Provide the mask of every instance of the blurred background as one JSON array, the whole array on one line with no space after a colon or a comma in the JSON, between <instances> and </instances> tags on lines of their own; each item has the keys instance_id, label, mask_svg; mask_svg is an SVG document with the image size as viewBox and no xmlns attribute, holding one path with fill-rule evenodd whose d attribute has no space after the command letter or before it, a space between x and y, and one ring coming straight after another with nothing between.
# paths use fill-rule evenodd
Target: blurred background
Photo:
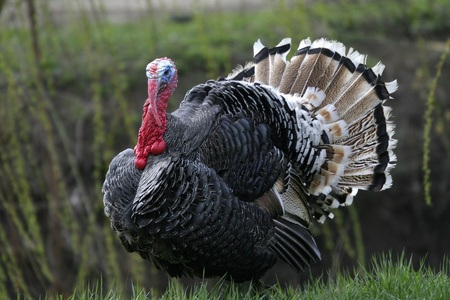
<instances>
[{"instance_id":1,"label":"blurred background","mask_svg":"<svg viewBox=\"0 0 450 300\"><path fill-rule=\"evenodd\" d=\"M450 58L445 56L449 49L450 27L450 2L446 0L356 0L317 1L307 0L222 0L130 0L126 1L78 0L0 0L0 299L15 297L16 293L30 297L68 295L88 284L94 285L101 279L104 289L115 285L127 295L133 284L163 292L169 283L167 277L137 255L127 253L121 245L103 212L101 188L110 160L123 149L135 147L142 114L142 106L147 96L145 65L156 57L172 57L179 70L179 84L167 110L175 110L188 89L209 79L227 75L234 67L252 59L252 45L259 37L265 45L273 46L286 36L293 37L294 48L305 37L336 39L368 56L367 65L373 66L380 60L387 66L383 76L385 81L398 80L399 88L389 105L393 107L396 129L398 165L393 171L394 184L391 190L380 193L360 192L352 206L335 211L335 219L313 226L313 233L322 252L322 260L304 274L297 274L281 262L264 277L266 283L300 284L313 275L326 277L343 268L358 270L370 265L371 256L391 251L394 255L403 252L417 264L423 259L437 270L443 257L450 253ZM196 280L182 279L178 283L188 285Z\"/></svg>"}]
</instances>

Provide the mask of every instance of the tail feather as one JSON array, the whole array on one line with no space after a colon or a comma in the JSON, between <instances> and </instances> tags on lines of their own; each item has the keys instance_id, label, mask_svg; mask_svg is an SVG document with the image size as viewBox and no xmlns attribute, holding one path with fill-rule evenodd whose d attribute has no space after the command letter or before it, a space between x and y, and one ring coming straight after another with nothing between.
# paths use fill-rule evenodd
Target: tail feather
<instances>
[{"instance_id":1,"label":"tail feather","mask_svg":"<svg viewBox=\"0 0 450 300\"><path fill-rule=\"evenodd\" d=\"M274 48L269 51L270 52L269 59L271 67L272 72L270 72L269 81L269 85L275 88L278 88L286 68L286 57L290 50L291 46L291 38L285 38Z\"/></svg>"},{"instance_id":2,"label":"tail feather","mask_svg":"<svg viewBox=\"0 0 450 300\"><path fill-rule=\"evenodd\" d=\"M373 173L375 174L346 176L342 176L340 181L340 185L360 189L364 189L372 191L379 191L384 190L391 187L392 183L392 179L390 173Z\"/></svg>"},{"instance_id":3,"label":"tail feather","mask_svg":"<svg viewBox=\"0 0 450 300\"><path fill-rule=\"evenodd\" d=\"M288 94L291 93L291 89L293 85L294 85L299 74L299 70L306 56L306 52L305 49L310 47L311 43L310 38L301 41L296 53L288 63L283 77L281 80L279 88L280 93Z\"/></svg>"},{"instance_id":4,"label":"tail feather","mask_svg":"<svg viewBox=\"0 0 450 300\"><path fill-rule=\"evenodd\" d=\"M297 77L299 85L304 85L301 92L297 91L300 95L303 95L306 88L309 87L316 87L323 91L326 87L319 83L330 82L326 75L333 74L337 66L332 64L333 61L334 51L330 49L335 49L339 48L339 51L343 50L338 43L334 43L322 38L318 40L313 42L311 46L307 52L307 56L311 62L304 67L306 79L303 81L301 77Z\"/></svg>"},{"instance_id":5,"label":"tail feather","mask_svg":"<svg viewBox=\"0 0 450 300\"><path fill-rule=\"evenodd\" d=\"M379 98L373 93L373 89L369 90L359 100L359 101L355 103L351 106L347 108L347 109L342 115L342 119L346 121L349 124L354 124L358 122L366 113L374 109L380 102Z\"/></svg>"},{"instance_id":6,"label":"tail feather","mask_svg":"<svg viewBox=\"0 0 450 300\"><path fill-rule=\"evenodd\" d=\"M340 64L337 69L334 75L329 83L326 87L324 91L327 96L323 104L334 104L341 94L351 86L352 82L351 80L356 78L353 73L354 65L348 58L344 57L339 63Z\"/></svg>"},{"instance_id":7,"label":"tail feather","mask_svg":"<svg viewBox=\"0 0 450 300\"><path fill-rule=\"evenodd\" d=\"M371 92L374 88L373 84L368 82L364 77L364 72L370 72L370 68L360 73L355 75L350 79L350 83L346 89L342 91L342 92L336 99L333 104L342 116L346 113L348 109L360 102L359 100L365 95ZM379 102L379 99L376 100ZM345 121L348 122L348 120Z\"/></svg>"},{"instance_id":8,"label":"tail feather","mask_svg":"<svg viewBox=\"0 0 450 300\"><path fill-rule=\"evenodd\" d=\"M305 58L298 71L297 77L288 94L290 94L302 96L306 88L306 83L311 79L311 75L315 75L311 81L313 81L317 76L317 74L312 74L313 73L318 73L312 71L322 71L314 68L314 67L319 59L322 59L322 55L320 53L312 53L306 52ZM313 84L309 86L314 86Z\"/></svg>"},{"instance_id":9,"label":"tail feather","mask_svg":"<svg viewBox=\"0 0 450 300\"><path fill-rule=\"evenodd\" d=\"M344 56L345 51L345 47L343 44L335 42L327 49L322 50L323 55L329 56L329 63L323 66L323 75L319 79L317 83L317 88L321 89L321 90L325 91L329 84L333 79L338 70L342 67L342 63ZM323 106L330 104L332 99L328 98L323 104Z\"/></svg>"},{"instance_id":10,"label":"tail feather","mask_svg":"<svg viewBox=\"0 0 450 300\"><path fill-rule=\"evenodd\" d=\"M271 68L270 67L269 53L269 49L266 47L258 40L254 45L254 60L255 66L254 64L255 74L255 81L264 84L269 84L269 80Z\"/></svg>"},{"instance_id":11,"label":"tail feather","mask_svg":"<svg viewBox=\"0 0 450 300\"><path fill-rule=\"evenodd\" d=\"M249 62L245 64L245 66L238 65L226 78L226 80L235 80L249 82L254 82L255 78L255 71L254 64L253 62Z\"/></svg>"}]
</instances>

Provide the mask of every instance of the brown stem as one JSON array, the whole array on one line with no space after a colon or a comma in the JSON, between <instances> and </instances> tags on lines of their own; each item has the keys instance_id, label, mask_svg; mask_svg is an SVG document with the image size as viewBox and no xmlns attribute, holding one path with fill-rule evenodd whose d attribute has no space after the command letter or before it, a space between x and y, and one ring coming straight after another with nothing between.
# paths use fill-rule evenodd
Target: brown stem
<instances>
[{"instance_id":1,"label":"brown stem","mask_svg":"<svg viewBox=\"0 0 450 300\"><path fill-rule=\"evenodd\" d=\"M40 68L41 54L38 37L38 31L37 26L36 13L35 0L26 0L26 1L28 8L28 14L30 25L30 29L32 44L33 53L36 65L38 71L38 75L40 72Z\"/></svg>"}]
</instances>

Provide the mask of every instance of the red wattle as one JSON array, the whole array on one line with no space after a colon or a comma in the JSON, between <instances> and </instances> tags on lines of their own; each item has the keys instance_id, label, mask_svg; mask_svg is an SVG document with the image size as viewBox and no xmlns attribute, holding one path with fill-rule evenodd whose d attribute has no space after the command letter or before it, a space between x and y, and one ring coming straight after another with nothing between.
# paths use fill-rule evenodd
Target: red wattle
<instances>
[{"instance_id":1,"label":"red wattle","mask_svg":"<svg viewBox=\"0 0 450 300\"><path fill-rule=\"evenodd\" d=\"M144 158L136 158L135 163L136 168L140 169L140 170L144 169L146 165L146 160L148 159Z\"/></svg>"},{"instance_id":2,"label":"red wattle","mask_svg":"<svg viewBox=\"0 0 450 300\"><path fill-rule=\"evenodd\" d=\"M154 155L156 155L160 154L164 152L166 148L166 144L164 140L162 139L159 140L153 143L153 145L151 147L150 153Z\"/></svg>"}]
</instances>

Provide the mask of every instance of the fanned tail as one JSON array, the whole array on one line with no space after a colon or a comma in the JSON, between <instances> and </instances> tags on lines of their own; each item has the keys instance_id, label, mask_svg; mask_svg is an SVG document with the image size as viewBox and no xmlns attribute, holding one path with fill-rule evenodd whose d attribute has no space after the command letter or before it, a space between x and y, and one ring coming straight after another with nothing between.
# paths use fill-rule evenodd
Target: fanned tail
<instances>
[{"instance_id":1,"label":"fanned tail","mask_svg":"<svg viewBox=\"0 0 450 300\"><path fill-rule=\"evenodd\" d=\"M309 38L301 41L293 57L289 61L285 59L291 48L291 39L286 38L273 48L267 48L258 40L254 45L254 62L234 70L226 79L260 83L268 86L285 97L291 109L296 110L299 128L311 117L310 126L323 130L320 137L309 137L309 140L319 139L306 145L299 145L298 161L292 161L286 169L286 173L278 181L277 188L285 208L284 218L307 227L311 215L323 222L327 216L332 217L328 209L351 204L354 196L359 189L377 191L389 188L392 184L390 170L396 165L396 157L393 151L397 143L393 137L395 125L390 121L391 109L383 104L397 88L397 81L385 83L380 79L385 66L380 62L372 68L365 66L366 56L350 48L348 52L342 43L321 39L312 42ZM299 129L299 135L312 134L305 129ZM316 166L307 164L308 160L313 164L321 164Z\"/></svg>"}]
</instances>

